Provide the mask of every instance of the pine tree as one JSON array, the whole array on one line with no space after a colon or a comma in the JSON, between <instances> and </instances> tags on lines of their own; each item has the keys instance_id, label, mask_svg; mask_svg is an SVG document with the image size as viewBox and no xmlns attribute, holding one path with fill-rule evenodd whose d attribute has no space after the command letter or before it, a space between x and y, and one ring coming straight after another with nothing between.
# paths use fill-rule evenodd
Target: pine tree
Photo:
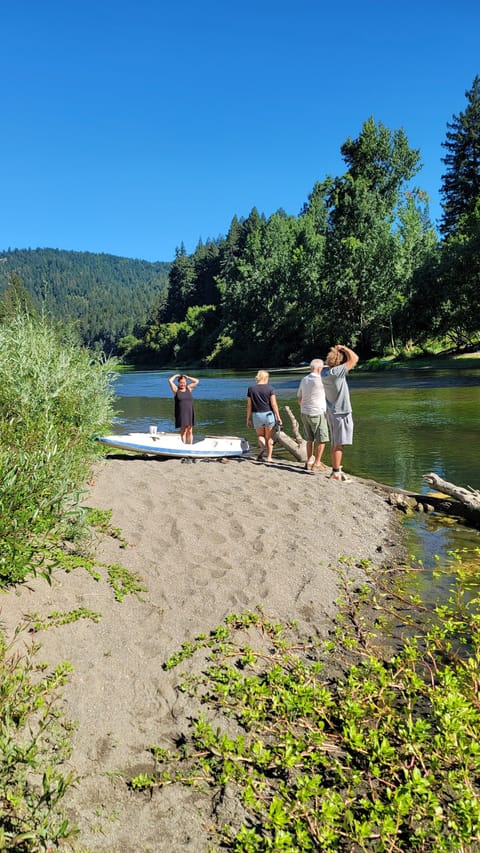
<instances>
[{"instance_id":1,"label":"pine tree","mask_svg":"<svg viewBox=\"0 0 480 853\"><path fill-rule=\"evenodd\" d=\"M13 272L8 274L8 282L3 292L0 297L0 320L11 319L20 314L27 314L31 316L35 314L36 310L33 298L29 292L25 287L22 278L18 274Z\"/></svg>"},{"instance_id":2,"label":"pine tree","mask_svg":"<svg viewBox=\"0 0 480 853\"><path fill-rule=\"evenodd\" d=\"M455 233L461 217L472 212L480 195L480 78L477 74L470 91L464 92L468 103L466 109L457 116L453 116L452 122L447 124L446 140L442 145L448 151L442 161L446 166L446 173L442 176L443 186L441 192L443 196L443 217L440 227L441 233L445 236Z\"/></svg>"}]
</instances>

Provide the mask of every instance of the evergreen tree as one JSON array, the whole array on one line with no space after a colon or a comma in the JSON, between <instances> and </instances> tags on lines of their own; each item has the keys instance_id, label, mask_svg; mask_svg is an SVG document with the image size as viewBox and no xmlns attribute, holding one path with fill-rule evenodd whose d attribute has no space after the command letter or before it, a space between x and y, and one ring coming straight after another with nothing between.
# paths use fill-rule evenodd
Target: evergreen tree
<instances>
[{"instance_id":1,"label":"evergreen tree","mask_svg":"<svg viewBox=\"0 0 480 853\"><path fill-rule=\"evenodd\" d=\"M183 241L181 246L176 248L175 259L171 267L169 275L169 282L167 299L161 320L168 323L181 321L185 316L187 308L192 304L192 296L195 290L195 270L193 256L187 254Z\"/></svg>"},{"instance_id":2,"label":"evergreen tree","mask_svg":"<svg viewBox=\"0 0 480 853\"><path fill-rule=\"evenodd\" d=\"M12 318L22 314L32 315L37 314L32 296L25 287L22 278L16 273L8 273L8 282L3 292L0 297L0 319Z\"/></svg>"},{"instance_id":3,"label":"evergreen tree","mask_svg":"<svg viewBox=\"0 0 480 853\"><path fill-rule=\"evenodd\" d=\"M422 314L431 317L431 328L437 336L446 337L458 351L473 346L477 347L480 334L480 197L472 213L466 214L459 219L456 232L450 235L442 244L432 292L428 304Z\"/></svg>"},{"instance_id":4,"label":"evergreen tree","mask_svg":"<svg viewBox=\"0 0 480 853\"><path fill-rule=\"evenodd\" d=\"M446 140L442 145L448 152L442 160L446 166L446 173L442 176L443 216L440 228L441 232L445 237L456 232L461 217L472 213L480 194L480 77L476 75L471 90L464 93L468 101L466 109L457 116L453 116L453 121L447 124Z\"/></svg>"},{"instance_id":5,"label":"evergreen tree","mask_svg":"<svg viewBox=\"0 0 480 853\"><path fill-rule=\"evenodd\" d=\"M408 258L422 253L425 247L424 232L427 225L421 206L413 204L406 187L419 169L419 151L410 148L404 130L391 131L371 118L365 122L357 139L348 139L341 149L349 171L332 183L327 196L329 220L325 251L327 288L322 306L326 323L323 331L331 340L348 339L364 353L381 351L394 340L392 317L399 303L399 298L407 283L403 274L408 268ZM418 189L415 194L420 199Z\"/></svg>"}]
</instances>

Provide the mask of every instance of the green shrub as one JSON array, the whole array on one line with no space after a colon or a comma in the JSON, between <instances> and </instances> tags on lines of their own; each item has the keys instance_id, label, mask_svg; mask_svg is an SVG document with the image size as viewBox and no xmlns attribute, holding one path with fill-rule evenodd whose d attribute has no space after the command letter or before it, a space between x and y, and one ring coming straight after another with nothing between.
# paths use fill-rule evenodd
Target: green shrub
<instances>
[{"instance_id":1,"label":"green shrub","mask_svg":"<svg viewBox=\"0 0 480 853\"><path fill-rule=\"evenodd\" d=\"M191 727L179 737L180 749L169 751L157 744L149 747L157 765L155 772L130 779L131 789L146 790L173 784L196 785L209 790L218 803L227 787L239 804L233 822L216 826L215 840L222 849L245 853L322 851L326 853L359 851L437 853L465 853L480 849L480 766L478 686L480 682L480 598L466 603L454 600L417 624L411 623L405 639L394 653L380 613L372 607L372 590L356 590L346 581L341 621L331 640L324 644L300 636L294 625L273 624L262 612L233 615L208 638L198 638L165 663L165 669L202 654L202 664L184 675L181 688L199 703L196 714L192 707Z\"/></svg>"},{"instance_id":2,"label":"green shrub","mask_svg":"<svg viewBox=\"0 0 480 853\"><path fill-rule=\"evenodd\" d=\"M111 379L114 362L93 354L77 344L71 332L56 329L43 318L37 319L26 316L19 316L0 325L0 584L21 581L28 573L48 568L48 544L66 535L83 520L79 505L79 494L88 477L92 462L102 454L101 445L92 439L109 428L113 412Z\"/></svg>"},{"instance_id":3,"label":"green shrub","mask_svg":"<svg viewBox=\"0 0 480 853\"><path fill-rule=\"evenodd\" d=\"M66 773L60 768L70 754L71 725L60 715L56 706L58 693L72 667L67 663L61 664L52 672L45 673L43 665L36 663L34 646L21 656L10 652L0 635L0 850L12 853L36 853L58 849L56 844L75 835L75 829L62 812L61 803L67 788L75 782L72 773Z\"/></svg>"}]
</instances>

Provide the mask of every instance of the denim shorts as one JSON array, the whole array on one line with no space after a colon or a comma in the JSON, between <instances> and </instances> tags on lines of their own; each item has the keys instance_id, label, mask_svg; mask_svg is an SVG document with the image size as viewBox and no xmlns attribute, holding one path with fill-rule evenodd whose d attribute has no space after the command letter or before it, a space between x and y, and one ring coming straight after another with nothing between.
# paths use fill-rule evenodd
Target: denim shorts
<instances>
[{"instance_id":1,"label":"denim shorts","mask_svg":"<svg viewBox=\"0 0 480 853\"><path fill-rule=\"evenodd\" d=\"M275 425L275 417L273 412L270 411L266 412L252 412L252 421L254 429L262 428L266 427L271 428Z\"/></svg>"}]
</instances>

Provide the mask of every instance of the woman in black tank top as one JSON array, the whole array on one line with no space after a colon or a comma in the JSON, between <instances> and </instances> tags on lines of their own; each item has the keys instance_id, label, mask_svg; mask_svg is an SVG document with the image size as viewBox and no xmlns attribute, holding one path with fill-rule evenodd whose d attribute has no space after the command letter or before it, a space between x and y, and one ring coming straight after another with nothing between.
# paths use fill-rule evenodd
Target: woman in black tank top
<instances>
[{"instance_id":1,"label":"woman in black tank top","mask_svg":"<svg viewBox=\"0 0 480 853\"><path fill-rule=\"evenodd\" d=\"M259 449L257 461L262 461L266 455L265 461L269 463L272 459L273 443L273 431L275 424L282 424L274 389L269 383L269 375L267 371L261 370L256 375L256 384L249 387L247 391L247 427L254 427L256 431Z\"/></svg>"},{"instance_id":2,"label":"woman in black tank top","mask_svg":"<svg viewBox=\"0 0 480 853\"><path fill-rule=\"evenodd\" d=\"M198 385L199 380L184 374L174 374L168 381L174 397L175 405L175 427L180 429L182 442L189 444L193 444L193 427L195 420L192 390Z\"/></svg>"}]
</instances>

